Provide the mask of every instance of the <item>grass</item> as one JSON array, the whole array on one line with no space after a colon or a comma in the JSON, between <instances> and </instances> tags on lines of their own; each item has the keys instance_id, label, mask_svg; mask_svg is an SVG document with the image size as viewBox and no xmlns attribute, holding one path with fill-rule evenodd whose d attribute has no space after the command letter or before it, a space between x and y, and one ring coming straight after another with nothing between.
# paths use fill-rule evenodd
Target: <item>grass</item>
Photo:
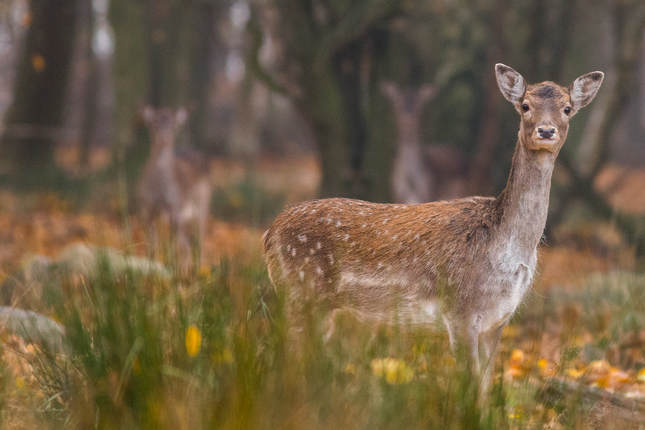
<instances>
[{"instance_id":1,"label":"grass","mask_svg":"<svg viewBox=\"0 0 645 430\"><path fill-rule=\"evenodd\" d=\"M259 256L250 262L227 260L194 278L158 279L135 273L115 278L106 260L95 278L80 280L72 278L63 281L63 298L50 312L66 329L67 352L57 355L45 349L26 354L9 343L0 364L0 428L105 429L441 429L587 428L591 412L598 403L569 393L543 395L548 382L537 362L545 334L558 342L551 376L564 378L572 367L604 358L617 349L615 361L635 371L644 366L641 354L627 354L623 343L644 329L645 279L625 273L593 278L585 289L575 293L532 297L505 333L496 370L496 384L489 399L478 405L469 377L461 373L448 351L448 339L444 333L402 332L396 328L375 330L350 319L339 321L337 334L324 344L321 329L322 314L312 306L301 334L289 329L284 310L284 298L274 292ZM15 355L18 351L25 375L12 374L7 358ZM550 333L550 322L561 328L557 334Z\"/></svg>"}]
</instances>

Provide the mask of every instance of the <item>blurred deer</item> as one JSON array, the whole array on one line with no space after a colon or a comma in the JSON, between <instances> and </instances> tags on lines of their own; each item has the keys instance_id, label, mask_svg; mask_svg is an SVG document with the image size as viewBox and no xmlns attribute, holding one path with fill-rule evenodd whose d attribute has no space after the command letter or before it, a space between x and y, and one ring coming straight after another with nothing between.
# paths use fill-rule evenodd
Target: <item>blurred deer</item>
<instances>
[{"instance_id":1,"label":"blurred deer","mask_svg":"<svg viewBox=\"0 0 645 430\"><path fill-rule=\"evenodd\" d=\"M176 152L174 147L177 132L187 120L187 111L183 107L175 111L168 108L154 108L147 106L142 109L142 117L150 133L151 141L150 156L144 167L137 189L137 194L143 220L148 230L149 251L153 252L157 244L157 234L153 221L161 215L167 216L169 221L173 238L176 237L180 262L185 265L190 261L191 251L191 244L201 248L201 242L204 238L211 193L207 160L201 155L191 151ZM201 252L197 263L201 263Z\"/></svg>"},{"instance_id":2,"label":"blurred deer","mask_svg":"<svg viewBox=\"0 0 645 430\"><path fill-rule=\"evenodd\" d=\"M567 88L550 81L528 86L521 75L508 66L496 64L496 76L501 93L515 106L521 118L519 135L506 188L498 197L473 197L415 205L370 203L351 199L328 199L305 202L292 207L280 214L265 235L264 250L270 277L276 288L286 288L290 313L294 314L308 301L325 304L334 311L328 317L332 329L335 314L346 310L366 321L403 326L433 327L441 318L447 330L453 352L476 375L483 375L481 389L486 392L490 371L494 366L494 353L502 332L530 287L537 265L537 249L546 223L551 180L556 158L567 136L570 118L594 99L603 79L603 72L592 72L578 78Z\"/></svg>"},{"instance_id":3,"label":"blurred deer","mask_svg":"<svg viewBox=\"0 0 645 430\"><path fill-rule=\"evenodd\" d=\"M397 154L394 162L391 186L395 202L411 204L423 203L435 200L446 200L464 196L466 191L466 161L460 150L448 145L423 145L420 127L424 104L435 97L435 88L428 83L417 89L400 89L392 82L386 81L381 84L382 92L392 101L398 129L397 146Z\"/></svg>"}]
</instances>

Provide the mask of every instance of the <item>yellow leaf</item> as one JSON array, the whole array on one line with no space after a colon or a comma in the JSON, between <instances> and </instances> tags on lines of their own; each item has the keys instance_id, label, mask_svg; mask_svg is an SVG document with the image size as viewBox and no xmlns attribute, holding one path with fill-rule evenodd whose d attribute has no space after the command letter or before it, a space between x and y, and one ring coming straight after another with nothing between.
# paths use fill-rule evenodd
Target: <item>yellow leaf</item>
<instances>
[{"instance_id":1,"label":"yellow leaf","mask_svg":"<svg viewBox=\"0 0 645 430\"><path fill-rule=\"evenodd\" d=\"M39 73L43 71L45 67L45 60L43 56L39 54L32 54L31 59L32 65L35 71Z\"/></svg>"},{"instance_id":2,"label":"yellow leaf","mask_svg":"<svg viewBox=\"0 0 645 430\"><path fill-rule=\"evenodd\" d=\"M524 358L524 353L523 351L518 349L514 349L511 356L510 361L513 362L519 363L523 362Z\"/></svg>"},{"instance_id":3,"label":"yellow leaf","mask_svg":"<svg viewBox=\"0 0 645 430\"><path fill-rule=\"evenodd\" d=\"M393 385L412 382L414 372L403 360L392 358L386 358L384 359L374 359L371 363L372 372L376 377L384 378L387 383Z\"/></svg>"},{"instance_id":4,"label":"yellow leaf","mask_svg":"<svg viewBox=\"0 0 645 430\"><path fill-rule=\"evenodd\" d=\"M16 380L16 387L21 390L25 389L26 388L26 384L24 378L20 377L17 377Z\"/></svg>"},{"instance_id":5,"label":"yellow leaf","mask_svg":"<svg viewBox=\"0 0 645 430\"><path fill-rule=\"evenodd\" d=\"M575 369L571 368L566 370L566 374L575 379L577 379L584 374L584 371L582 371Z\"/></svg>"},{"instance_id":6,"label":"yellow leaf","mask_svg":"<svg viewBox=\"0 0 645 430\"><path fill-rule=\"evenodd\" d=\"M609 363L607 361L603 360L597 360L593 361L589 364L588 369L590 372L603 373L607 373L610 371L611 367Z\"/></svg>"},{"instance_id":7,"label":"yellow leaf","mask_svg":"<svg viewBox=\"0 0 645 430\"><path fill-rule=\"evenodd\" d=\"M609 383L609 379L607 376L603 376L599 378L592 384L592 386L596 386L601 388L605 388L608 387Z\"/></svg>"},{"instance_id":8,"label":"yellow leaf","mask_svg":"<svg viewBox=\"0 0 645 430\"><path fill-rule=\"evenodd\" d=\"M197 355L201 348L202 336L200 330L194 325L190 325L186 330L186 337L185 342L188 355L192 357Z\"/></svg>"},{"instance_id":9,"label":"yellow leaf","mask_svg":"<svg viewBox=\"0 0 645 430\"><path fill-rule=\"evenodd\" d=\"M614 368L612 368L610 372L610 377L615 381L622 382L620 383L625 383L630 382L631 379L629 374L627 372Z\"/></svg>"},{"instance_id":10,"label":"yellow leaf","mask_svg":"<svg viewBox=\"0 0 645 430\"><path fill-rule=\"evenodd\" d=\"M645 383L645 368L642 368L638 373L636 378L638 382L643 383Z\"/></svg>"}]
</instances>

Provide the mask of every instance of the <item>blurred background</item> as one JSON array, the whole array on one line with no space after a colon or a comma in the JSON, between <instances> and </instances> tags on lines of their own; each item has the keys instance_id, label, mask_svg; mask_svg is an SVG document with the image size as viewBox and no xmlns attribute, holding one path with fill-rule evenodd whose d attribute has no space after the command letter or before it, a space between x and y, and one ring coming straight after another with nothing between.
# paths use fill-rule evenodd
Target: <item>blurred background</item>
<instances>
[{"instance_id":1,"label":"blurred background","mask_svg":"<svg viewBox=\"0 0 645 430\"><path fill-rule=\"evenodd\" d=\"M493 65L500 61L517 69L530 83L549 79L566 86L583 73L601 69L607 76L596 101L575 118L555 172L548 233L572 220L611 220L619 236L640 251L641 214L645 213L645 192L642 188L645 160L645 57L644 52L645 4L639 0L560 1L556 0L108 0L3 0L0 6L0 183L4 192L0 207L13 212L57 209L121 214L132 212L132 191L149 153L149 135L139 115L143 105L189 109L189 120L177 138L177 146L198 150L209 160L213 194L211 213L217 219L265 227L286 203L314 197L344 196L380 202L393 202L391 178L399 141L412 136L425 148L435 148L434 183L460 178L459 195L495 195L505 186L520 119L498 91ZM401 111L429 84L434 97L418 104L414 118L401 121ZM408 95L398 106L384 89L386 82ZM584 240L595 242L599 230L595 225L582 234ZM566 241L576 230L556 235Z\"/></svg>"},{"instance_id":2,"label":"blurred background","mask_svg":"<svg viewBox=\"0 0 645 430\"><path fill-rule=\"evenodd\" d=\"M645 415L645 0L0 0L0 300L0 428L556 428L642 428ZM530 84L548 79L565 86L583 74L600 69L606 78L595 100L575 117L554 171L548 221L533 290L505 330L496 371L496 394L480 414L455 373L446 335L378 330L342 318L338 338L324 344L315 311L294 350L281 295L271 286L261 256L261 235L286 205L318 197L353 197L378 202L402 201L394 184L400 175L427 188L426 200L499 193L505 187L521 119L499 92L493 66L501 61L521 73ZM147 161L154 160L156 136L171 137L179 154L198 153L212 190L205 232L200 230L201 264L186 278L169 249L147 247L142 193ZM39 355L32 345L39 337L25 330L35 310L50 328L39 340L68 342L65 356ZM175 137L147 118L145 106L163 108ZM162 168L143 191L171 193Z\"/></svg>"}]
</instances>

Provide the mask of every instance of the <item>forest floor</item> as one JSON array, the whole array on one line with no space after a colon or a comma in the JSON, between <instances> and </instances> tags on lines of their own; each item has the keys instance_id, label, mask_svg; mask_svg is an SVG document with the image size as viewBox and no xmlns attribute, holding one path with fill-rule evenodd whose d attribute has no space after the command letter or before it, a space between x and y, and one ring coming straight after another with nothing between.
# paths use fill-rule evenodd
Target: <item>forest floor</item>
<instances>
[{"instance_id":1,"label":"forest floor","mask_svg":"<svg viewBox=\"0 0 645 430\"><path fill-rule=\"evenodd\" d=\"M634 253L608 223L575 218L564 223L553 233L558 239L541 247L539 274L529 297L505 330L495 368L495 389L487 404L468 401L468 393L459 382L460 374L448 351L446 334L406 333L382 329L376 333L354 321L342 321L340 334L324 345L318 325L311 323L295 348L284 322L282 299L273 292L261 260L261 235L283 205L314 196L319 174L315 161L307 157L288 161L262 160L250 172L247 165L219 160L213 161L214 203L204 242L205 265L192 277L176 276L169 280L111 279L108 289L100 289L104 278L69 281L61 306L52 306L43 312L64 326L71 348L57 356L11 333L2 334L0 369L0 428L32 428L36 425L69 428L227 428L645 428L645 277L639 273ZM91 196L97 205L76 202L52 193L17 194L0 190L0 285L19 271L34 254L54 258L77 241L145 255L144 236L136 216L123 216L117 197ZM613 168L603 172L596 184L619 210L645 214L645 195L640 186L645 173Z\"/></svg>"}]
</instances>

